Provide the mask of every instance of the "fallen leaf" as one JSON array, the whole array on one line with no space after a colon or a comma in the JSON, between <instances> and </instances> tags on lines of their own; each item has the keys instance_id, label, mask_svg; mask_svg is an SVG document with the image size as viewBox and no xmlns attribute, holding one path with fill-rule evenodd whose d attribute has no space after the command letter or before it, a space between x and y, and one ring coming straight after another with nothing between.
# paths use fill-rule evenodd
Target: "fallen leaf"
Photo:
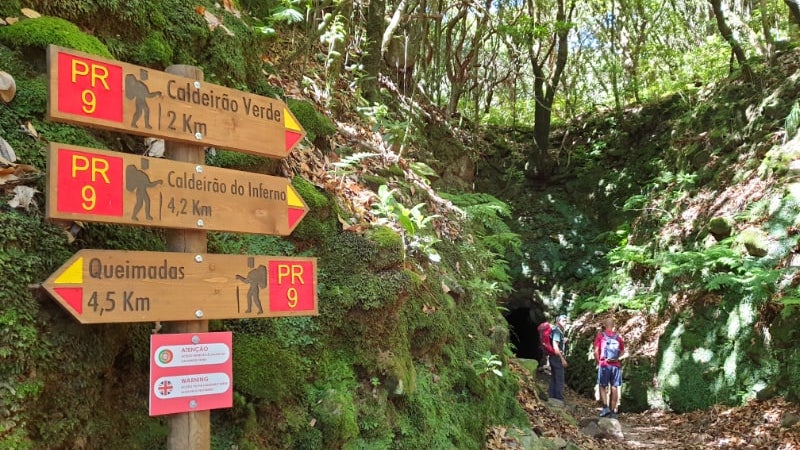
<instances>
[{"instance_id":1,"label":"fallen leaf","mask_svg":"<svg viewBox=\"0 0 800 450\"><path fill-rule=\"evenodd\" d=\"M34 10L29 8L21 8L21 13L26 17L33 19L41 17L41 14Z\"/></svg>"},{"instance_id":2,"label":"fallen leaf","mask_svg":"<svg viewBox=\"0 0 800 450\"><path fill-rule=\"evenodd\" d=\"M338 220L342 225L344 231L346 231L353 227L353 225L347 221L342 218L341 216L337 215Z\"/></svg>"},{"instance_id":3,"label":"fallen leaf","mask_svg":"<svg viewBox=\"0 0 800 450\"><path fill-rule=\"evenodd\" d=\"M241 13L234 5L232 0L223 0L223 6L225 10L226 10L238 18L241 18Z\"/></svg>"},{"instance_id":4,"label":"fallen leaf","mask_svg":"<svg viewBox=\"0 0 800 450\"><path fill-rule=\"evenodd\" d=\"M147 147L146 155L152 157L156 157L160 158L163 157L165 150L165 144L163 139L147 138L145 140L145 144Z\"/></svg>"},{"instance_id":5,"label":"fallen leaf","mask_svg":"<svg viewBox=\"0 0 800 450\"><path fill-rule=\"evenodd\" d=\"M207 23L210 30L214 30L220 26L229 36L235 36L228 28L223 25L221 20L216 16L204 8L200 11L198 6L198 13L202 14Z\"/></svg>"},{"instance_id":6,"label":"fallen leaf","mask_svg":"<svg viewBox=\"0 0 800 450\"><path fill-rule=\"evenodd\" d=\"M4 163L13 163L18 159L12 147L4 138L0 137L0 156Z\"/></svg>"},{"instance_id":7,"label":"fallen leaf","mask_svg":"<svg viewBox=\"0 0 800 450\"><path fill-rule=\"evenodd\" d=\"M19 180L19 177L16 176L13 172L14 171L8 172L6 171L10 169L0 169L0 186L4 185L4 184L13 182Z\"/></svg>"},{"instance_id":8,"label":"fallen leaf","mask_svg":"<svg viewBox=\"0 0 800 450\"><path fill-rule=\"evenodd\" d=\"M21 131L37 140L39 140L39 138L38 133L30 121L26 121L25 124L20 126Z\"/></svg>"},{"instance_id":9,"label":"fallen leaf","mask_svg":"<svg viewBox=\"0 0 800 450\"><path fill-rule=\"evenodd\" d=\"M224 25L221 24L220 27L224 30L225 30L227 35L230 36L235 36L235 34L231 31Z\"/></svg>"},{"instance_id":10,"label":"fallen leaf","mask_svg":"<svg viewBox=\"0 0 800 450\"><path fill-rule=\"evenodd\" d=\"M15 96L16 90L16 86L14 78L6 72L0 70L0 100L6 103L10 103Z\"/></svg>"},{"instance_id":11,"label":"fallen leaf","mask_svg":"<svg viewBox=\"0 0 800 450\"><path fill-rule=\"evenodd\" d=\"M20 207L22 208L27 209L32 205L36 205L34 199L34 195L39 191L35 189L27 186L16 186L13 191L15 195L8 203L9 207L16 208Z\"/></svg>"}]
</instances>

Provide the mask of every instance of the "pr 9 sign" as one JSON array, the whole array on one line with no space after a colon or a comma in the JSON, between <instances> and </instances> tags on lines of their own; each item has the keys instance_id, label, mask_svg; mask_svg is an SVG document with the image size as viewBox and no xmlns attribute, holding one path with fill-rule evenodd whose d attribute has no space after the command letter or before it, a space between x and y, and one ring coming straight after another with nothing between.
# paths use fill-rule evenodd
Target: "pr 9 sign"
<instances>
[{"instance_id":1,"label":"pr 9 sign","mask_svg":"<svg viewBox=\"0 0 800 450\"><path fill-rule=\"evenodd\" d=\"M123 212L123 158L113 157L78 151L62 149L58 154L58 190L65 193L74 192L79 192L80 196L61 195L57 196L57 209L61 212L116 216L121 216Z\"/></svg>"},{"instance_id":2,"label":"pr 9 sign","mask_svg":"<svg viewBox=\"0 0 800 450\"><path fill-rule=\"evenodd\" d=\"M61 52L58 55L58 94L57 99L59 111L112 122L123 123L123 72L122 67L111 64L103 63L86 58Z\"/></svg>"}]
</instances>

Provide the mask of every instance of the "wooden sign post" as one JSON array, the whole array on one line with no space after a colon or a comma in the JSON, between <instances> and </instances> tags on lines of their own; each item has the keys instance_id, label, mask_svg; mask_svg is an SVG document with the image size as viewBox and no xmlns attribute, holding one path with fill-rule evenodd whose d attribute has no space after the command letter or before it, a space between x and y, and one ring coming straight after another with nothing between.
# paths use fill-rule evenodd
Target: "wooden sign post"
<instances>
[{"instance_id":1,"label":"wooden sign post","mask_svg":"<svg viewBox=\"0 0 800 450\"><path fill-rule=\"evenodd\" d=\"M162 137L168 140L201 146L216 146L256 155L277 158L285 158L306 133L291 112L282 101L203 82L203 80L173 71L162 72L143 67L103 58L69 49L50 45L48 49L49 98L48 119L73 123L146 136Z\"/></svg>"},{"instance_id":2,"label":"wooden sign post","mask_svg":"<svg viewBox=\"0 0 800 450\"><path fill-rule=\"evenodd\" d=\"M285 179L205 167L205 147L215 146L266 157L285 158L306 133L283 102L204 82L201 69L177 64L162 72L51 45L48 49L48 119L140 135L165 138L165 161L57 144L51 145L48 173L48 217L57 219L82 220L167 227L167 253L82 250L45 282L45 288L81 323L171 321L165 327L169 333L207 333L210 318L265 317L272 315L316 315L316 261L312 258L280 258L240 255L207 255L207 230L288 235L309 209ZM171 414L168 450L210 450L209 410Z\"/></svg>"},{"instance_id":3,"label":"wooden sign post","mask_svg":"<svg viewBox=\"0 0 800 450\"><path fill-rule=\"evenodd\" d=\"M162 227L265 234L286 236L290 234L308 211L308 207L287 178L283 178L189 163L86 148L51 142L48 160L47 218Z\"/></svg>"},{"instance_id":4,"label":"wooden sign post","mask_svg":"<svg viewBox=\"0 0 800 450\"><path fill-rule=\"evenodd\" d=\"M248 255L102 250L80 250L57 270L43 283L43 287L71 314L83 324L173 321L195 321L199 319L235 319L317 315L316 276L316 258Z\"/></svg>"},{"instance_id":5,"label":"wooden sign post","mask_svg":"<svg viewBox=\"0 0 800 450\"><path fill-rule=\"evenodd\" d=\"M169 425L168 450L210 450L210 411L204 410L195 412L181 413L170 416ZM166 239L167 249L172 252L187 253L207 253L207 231L200 229L190 230L168 230ZM203 164L205 160L205 153L204 146L165 141L165 157L175 160L195 164ZM176 333L204 333L209 331L208 320L201 316L195 321L174 322L167 327L169 332ZM202 83L204 78L203 72L199 68L187 65L174 65L167 68L167 72L176 76L181 76ZM51 46L50 51L50 58L61 57L52 54L56 51ZM53 111L52 104L49 111ZM186 301L193 301L190 297ZM74 62L70 64L74 67Z\"/></svg>"}]
</instances>

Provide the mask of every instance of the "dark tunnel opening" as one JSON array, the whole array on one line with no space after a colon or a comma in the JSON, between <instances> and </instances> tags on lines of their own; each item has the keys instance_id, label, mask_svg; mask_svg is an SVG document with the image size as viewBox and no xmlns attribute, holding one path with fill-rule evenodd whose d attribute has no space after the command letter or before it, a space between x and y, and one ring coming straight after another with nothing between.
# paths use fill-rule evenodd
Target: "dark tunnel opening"
<instances>
[{"instance_id":1,"label":"dark tunnel opening","mask_svg":"<svg viewBox=\"0 0 800 450\"><path fill-rule=\"evenodd\" d=\"M530 308L526 307L520 307L510 311L505 317L509 325L510 341L513 346L516 356L520 358L540 360L542 356L538 334L536 328L538 324L534 322Z\"/></svg>"}]
</instances>

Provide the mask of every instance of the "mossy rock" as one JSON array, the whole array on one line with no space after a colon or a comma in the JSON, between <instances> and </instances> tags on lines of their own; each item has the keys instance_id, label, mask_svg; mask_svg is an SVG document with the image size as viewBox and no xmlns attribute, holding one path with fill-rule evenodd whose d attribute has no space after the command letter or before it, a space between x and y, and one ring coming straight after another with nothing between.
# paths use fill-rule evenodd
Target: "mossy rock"
<instances>
[{"instance_id":1,"label":"mossy rock","mask_svg":"<svg viewBox=\"0 0 800 450\"><path fill-rule=\"evenodd\" d=\"M376 249L369 262L373 270L380 271L400 267L404 260L404 247L401 235L390 228L383 226L377 226L370 229L366 232L365 237L375 245Z\"/></svg>"},{"instance_id":2,"label":"mossy rock","mask_svg":"<svg viewBox=\"0 0 800 450\"><path fill-rule=\"evenodd\" d=\"M536 359L527 359L521 358L516 361L532 376L535 376L538 369L539 363Z\"/></svg>"},{"instance_id":3,"label":"mossy rock","mask_svg":"<svg viewBox=\"0 0 800 450\"><path fill-rule=\"evenodd\" d=\"M239 392L271 402L277 402L289 397L299 395L302 391L302 385L296 381L304 379L307 373L307 369L296 351L284 349L278 346L275 339L268 335L249 335L240 333L234 343L234 385Z\"/></svg>"},{"instance_id":4,"label":"mossy rock","mask_svg":"<svg viewBox=\"0 0 800 450\"><path fill-rule=\"evenodd\" d=\"M313 408L313 412L317 419L317 426L321 431L326 448L339 448L347 442L358 436L358 424L356 418L356 409L352 393L346 390L332 388L325 391L322 397Z\"/></svg>"},{"instance_id":5,"label":"mossy rock","mask_svg":"<svg viewBox=\"0 0 800 450\"><path fill-rule=\"evenodd\" d=\"M293 232L292 237L303 241L316 242L322 241L334 235L338 229L337 210L327 194L321 192L312 184L299 176L292 179L292 184L308 206L310 211L297 226Z\"/></svg>"},{"instance_id":6,"label":"mossy rock","mask_svg":"<svg viewBox=\"0 0 800 450\"><path fill-rule=\"evenodd\" d=\"M655 368L652 359L648 357L634 357L626 360L623 367L623 373L625 377L625 382L621 390L620 410L624 412L642 412L648 410L650 407L648 400L648 392L652 387L652 381L655 374Z\"/></svg>"},{"instance_id":7,"label":"mossy rock","mask_svg":"<svg viewBox=\"0 0 800 450\"><path fill-rule=\"evenodd\" d=\"M382 387L384 387L390 396L397 397L408 395L416 392L416 381L417 377L415 368L412 360L410 354L400 355L390 351L386 351L379 354L377 360L377 365L382 375L383 381Z\"/></svg>"},{"instance_id":8,"label":"mossy rock","mask_svg":"<svg viewBox=\"0 0 800 450\"><path fill-rule=\"evenodd\" d=\"M294 177L292 180L292 184L312 211L314 210L325 209L331 205L331 202L328 197L323 193L319 192L313 184L301 177Z\"/></svg>"},{"instance_id":9,"label":"mossy rock","mask_svg":"<svg viewBox=\"0 0 800 450\"><path fill-rule=\"evenodd\" d=\"M787 400L797 403L800 403L800 352L796 348L786 360L785 366L787 383L788 386L786 396Z\"/></svg>"},{"instance_id":10,"label":"mossy rock","mask_svg":"<svg viewBox=\"0 0 800 450\"><path fill-rule=\"evenodd\" d=\"M149 34L135 47L133 60L138 64L150 67L166 67L170 65L173 60L174 54L172 46L166 40L161 32L154 32Z\"/></svg>"},{"instance_id":11,"label":"mossy rock","mask_svg":"<svg viewBox=\"0 0 800 450\"><path fill-rule=\"evenodd\" d=\"M36 49L41 50L46 50L47 46L51 44L60 46L108 58L113 58L106 46L95 37L82 32L75 24L60 18L46 16L35 19L27 19L10 26L0 27L0 41L10 47L26 50Z\"/></svg>"},{"instance_id":12,"label":"mossy rock","mask_svg":"<svg viewBox=\"0 0 800 450\"><path fill-rule=\"evenodd\" d=\"M362 175L361 179L367 187L374 191L378 191L379 187L383 185L387 184L387 180L385 177L374 175L366 174Z\"/></svg>"},{"instance_id":13,"label":"mossy rock","mask_svg":"<svg viewBox=\"0 0 800 450\"><path fill-rule=\"evenodd\" d=\"M748 228L740 233L737 239L741 244L743 244L749 255L756 257L763 257L767 255L769 250L769 246L768 241L764 233L757 229L753 228Z\"/></svg>"},{"instance_id":14,"label":"mossy rock","mask_svg":"<svg viewBox=\"0 0 800 450\"><path fill-rule=\"evenodd\" d=\"M318 112L314 105L307 101L298 100L289 98L287 102L288 107L306 131L308 139L313 142L319 137L324 137L332 135L337 131L335 124L326 116Z\"/></svg>"},{"instance_id":15,"label":"mossy rock","mask_svg":"<svg viewBox=\"0 0 800 450\"><path fill-rule=\"evenodd\" d=\"M733 222L730 218L722 217L714 217L709 221L708 225L709 231L714 237L718 242L730 236L732 231Z\"/></svg>"},{"instance_id":16,"label":"mossy rock","mask_svg":"<svg viewBox=\"0 0 800 450\"><path fill-rule=\"evenodd\" d=\"M396 164L394 164L378 170L377 169L377 173L381 176L385 178L391 178L393 177L398 178L404 178L405 172L403 168Z\"/></svg>"}]
</instances>

